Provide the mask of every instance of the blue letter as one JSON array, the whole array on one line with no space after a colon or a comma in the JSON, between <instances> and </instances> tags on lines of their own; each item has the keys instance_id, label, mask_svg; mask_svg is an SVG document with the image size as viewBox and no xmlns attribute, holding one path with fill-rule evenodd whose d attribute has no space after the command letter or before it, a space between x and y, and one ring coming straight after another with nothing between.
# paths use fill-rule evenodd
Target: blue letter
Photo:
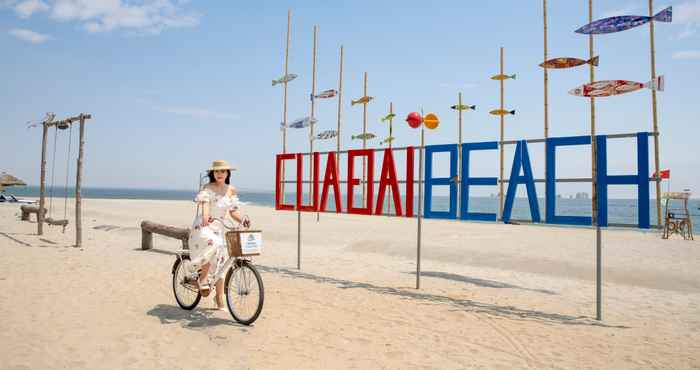
<instances>
[{"instance_id":1,"label":"blue letter","mask_svg":"<svg viewBox=\"0 0 700 370\"><path fill-rule=\"evenodd\" d=\"M458 155L457 150L458 146L455 144L447 144L443 145L434 145L425 147L426 153L425 186L424 218L439 218L456 219L456 189L457 163ZM449 196L450 202L448 211L432 211L432 187L439 185L450 185ZM450 158L450 177L444 178L432 178L433 160L433 154L438 152L449 152Z\"/></svg>"},{"instance_id":2,"label":"blue letter","mask_svg":"<svg viewBox=\"0 0 700 370\"><path fill-rule=\"evenodd\" d=\"M510 220L514 201L518 184L525 184L528 196L532 221L535 222L540 222L540 216L536 192L527 147L525 139L517 142L514 159L505 202L502 219L504 223L508 223ZM522 166L524 175L520 177L520 170Z\"/></svg>"},{"instance_id":3,"label":"blue letter","mask_svg":"<svg viewBox=\"0 0 700 370\"><path fill-rule=\"evenodd\" d=\"M590 225L592 221L591 217L579 216L557 216L555 208L556 200L556 187L555 183L556 177L556 146L584 145L590 145L591 141L591 136L575 136L573 137L549 138L546 145L546 171L547 175L546 182L546 222L550 224Z\"/></svg>"},{"instance_id":4,"label":"blue letter","mask_svg":"<svg viewBox=\"0 0 700 370\"><path fill-rule=\"evenodd\" d=\"M650 228L649 201L649 172L648 149L648 133L637 133L637 165L638 173L635 175L607 175L607 159L606 136L600 135L596 137L597 151L597 180L598 214L597 221L600 226L608 226L608 185L638 185L638 228Z\"/></svg>"},{"instance_id":5,"label":"blue letter","mask_svg":"<svg viewBox=\"0 0 700 370\"><path fill-rule=\"evenodd\" d=\"M468 205L469 201L469 186L493 186L497 185L497 177L469 177L470 152L477 150L497 150L497 142L493 142L471 143L462 144L462 169L461 198L461 203L460 218L464 220L497 221L497 215L494 213L470 213Z\"/></svg>"}]
</instances>

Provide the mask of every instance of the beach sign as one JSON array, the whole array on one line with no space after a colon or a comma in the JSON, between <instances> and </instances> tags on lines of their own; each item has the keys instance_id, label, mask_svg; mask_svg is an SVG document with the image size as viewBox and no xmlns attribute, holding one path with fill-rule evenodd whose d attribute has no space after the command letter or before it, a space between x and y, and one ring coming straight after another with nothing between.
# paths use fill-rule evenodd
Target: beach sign
<instances>
[{"instance_id":1,"label":"beach sign","mask_svg":"<svg viewBox=\"0 0 700 370\"><path fill-rule=\"evenodd\" d=\"M396 216L414 217L414 187L418 177L415 165L416 148L410 146L401 148L361 149L350 150L346 152L347 169L344 180L339 174L340 152L312 152L314 168L311 197L308 204L302 204L303 158L310 153L285 153L276 155L276 209L309 212L326 212L329 208L329 202L333 202L335 212L365 215L382 215L387 189L391 189L391 195ZM497 177L473 177L470 172L471 156L479 151L495 151L499 149L498 141L462 143L461 181L457 181L459 144L425 145L424 185L426 194L423 200L424 218L433 218L488 221L497 221L497 212L471 212L470 207L469 191L475 187L497 187ZM556 211L556 149L566 146L576 146L584 150L590 150L591 136L581 136L546 138L546 198L546 217L542 219L536 191L528 140L519 140L514 143L515 147L502 215L502 221L507 224L511 221L516 192L519 186L524 186L529 204L531 222L538 223L576 225L592 225L592 218L587 216L559 215ZM649 137L651 133L642 132L626 136L636 139L637 159L636 167L624 175L612 175L608 173L607 135L599 135L595 137L598 153L597 164L598 223L602 226L608 226L608 187L619 185L634 185L637 189L637 227L645 229L650 227L649 201L649 172ZM296 164L296 204L284 203L281 192L283 164L289 161ZM449 206L447 211L433 210L434 187L449 186ZM357 174L355 163L364 158L367 163L367 181L363 185ZM437 163L450 169L447 176L437 177L433 174L437 159L445 163ZM357 189L362 187L366 194L365 203L358 206L353 205ZM399 172L395 158L403 155L405 165ZM381 165L377 178L374 164L381 161ZM460 190L459 214L457 207L458 185ZM321 156L325 157L325 169L321 168ZM436 156L445 152L447 156Z\"/></svg>"}]
</instances>

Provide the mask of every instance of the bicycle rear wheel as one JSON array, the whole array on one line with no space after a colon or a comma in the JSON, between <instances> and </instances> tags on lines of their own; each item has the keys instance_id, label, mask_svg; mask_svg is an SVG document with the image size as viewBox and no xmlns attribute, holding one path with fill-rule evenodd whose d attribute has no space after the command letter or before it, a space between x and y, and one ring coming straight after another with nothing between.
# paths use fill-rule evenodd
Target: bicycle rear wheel
<instances>
[{"instance_id":1,"label":"bicycle rear wheel","mask_svg":"<svg viewBox=\"0 0 700 370\"><path fill-rule=\"evenodd\" d=\"M195 308L199 302L201 298L200 294L194 280L189 277L185 267L185 260L189 260L189 258L183 255L182 259L178 259L173 267L173 291L177 302L180 307L186 310L191 310Z\"/></svg>"},{"instance_id":2,"label":"bicycle rear wheel","mask_svg":"<svg viewBox=\"0 0 700 370\"><path fill-rule=\"evenodd\" d=\"M245 260L238 260L235 265L234 268L228 271L225 281L225 289L228 308L234 319L238 322L245 325L250 325L257 319L261 312L264 301L264 289L261 277L255 266Z\"/></svg>"}]
</instances>

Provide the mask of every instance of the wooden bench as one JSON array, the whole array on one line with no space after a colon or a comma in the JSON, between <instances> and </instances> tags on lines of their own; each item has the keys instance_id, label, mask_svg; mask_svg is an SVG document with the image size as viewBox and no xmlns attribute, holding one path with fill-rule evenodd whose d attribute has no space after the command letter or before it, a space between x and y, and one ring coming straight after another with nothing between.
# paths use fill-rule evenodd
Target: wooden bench
<instances>
[{"instance_id":1,"label":"wooden bench","mask_svg":"<svg viewBox=\"0 0 700 370\"><path fill-rule=\"evenodd\" d=\"M38 217L39 207L37 206L27 205L23 205L19 208L21 209L21 220L24 221L28 221L30 220L30 216L32 213L37 215L37 220L38 222ZM43 211L43 215L45 218L47 211L44 207Z\"/></svg>"},{"instance_id":2,"label":"wooden bench","mask_svg":"<svg viewBox=\"0 0 700 370\"><path fill-rule=\"evenodd\" d=\"M182 228L159 224L149 221L141 221L142 237L142 250L148 250L153 248L153 233L162 235L180 240L182 242L182 246L185 250L189 249L188 242L190 233L188 228Z\"/></svg>"}]
</instances>

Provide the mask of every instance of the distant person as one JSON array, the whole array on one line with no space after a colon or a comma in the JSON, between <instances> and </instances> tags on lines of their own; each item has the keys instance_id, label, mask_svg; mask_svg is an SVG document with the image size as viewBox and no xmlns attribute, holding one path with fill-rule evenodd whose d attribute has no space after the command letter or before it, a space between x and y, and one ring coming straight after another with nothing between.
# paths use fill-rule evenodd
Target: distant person
<instances>
[{"instance_id":1,"label":"distant person","mask_svg":"<svg viewBox=\"0 0 700 370\"><path fill-rule=\"evenodd\" d=\"M208 171L209 183L204 186L194 199L197 204L197 214L193 222L189 245L192 267L195 269L201 267L198 283L200 292L204 297L209 295L211 288L208 282L210 275L215 279L214 283L216 291L215 300L218 309L223 310L227 309L223 301L223 279L222 275L224 264L228 257L227 245L225 239L226 230L221 222L213 222L215 218L224 220L228 214L241 226L248 228L250 222L241 215L236 188L230 184L231 171L235 170L224 160L214 160Z\"/></svg>"}]
</instances>

